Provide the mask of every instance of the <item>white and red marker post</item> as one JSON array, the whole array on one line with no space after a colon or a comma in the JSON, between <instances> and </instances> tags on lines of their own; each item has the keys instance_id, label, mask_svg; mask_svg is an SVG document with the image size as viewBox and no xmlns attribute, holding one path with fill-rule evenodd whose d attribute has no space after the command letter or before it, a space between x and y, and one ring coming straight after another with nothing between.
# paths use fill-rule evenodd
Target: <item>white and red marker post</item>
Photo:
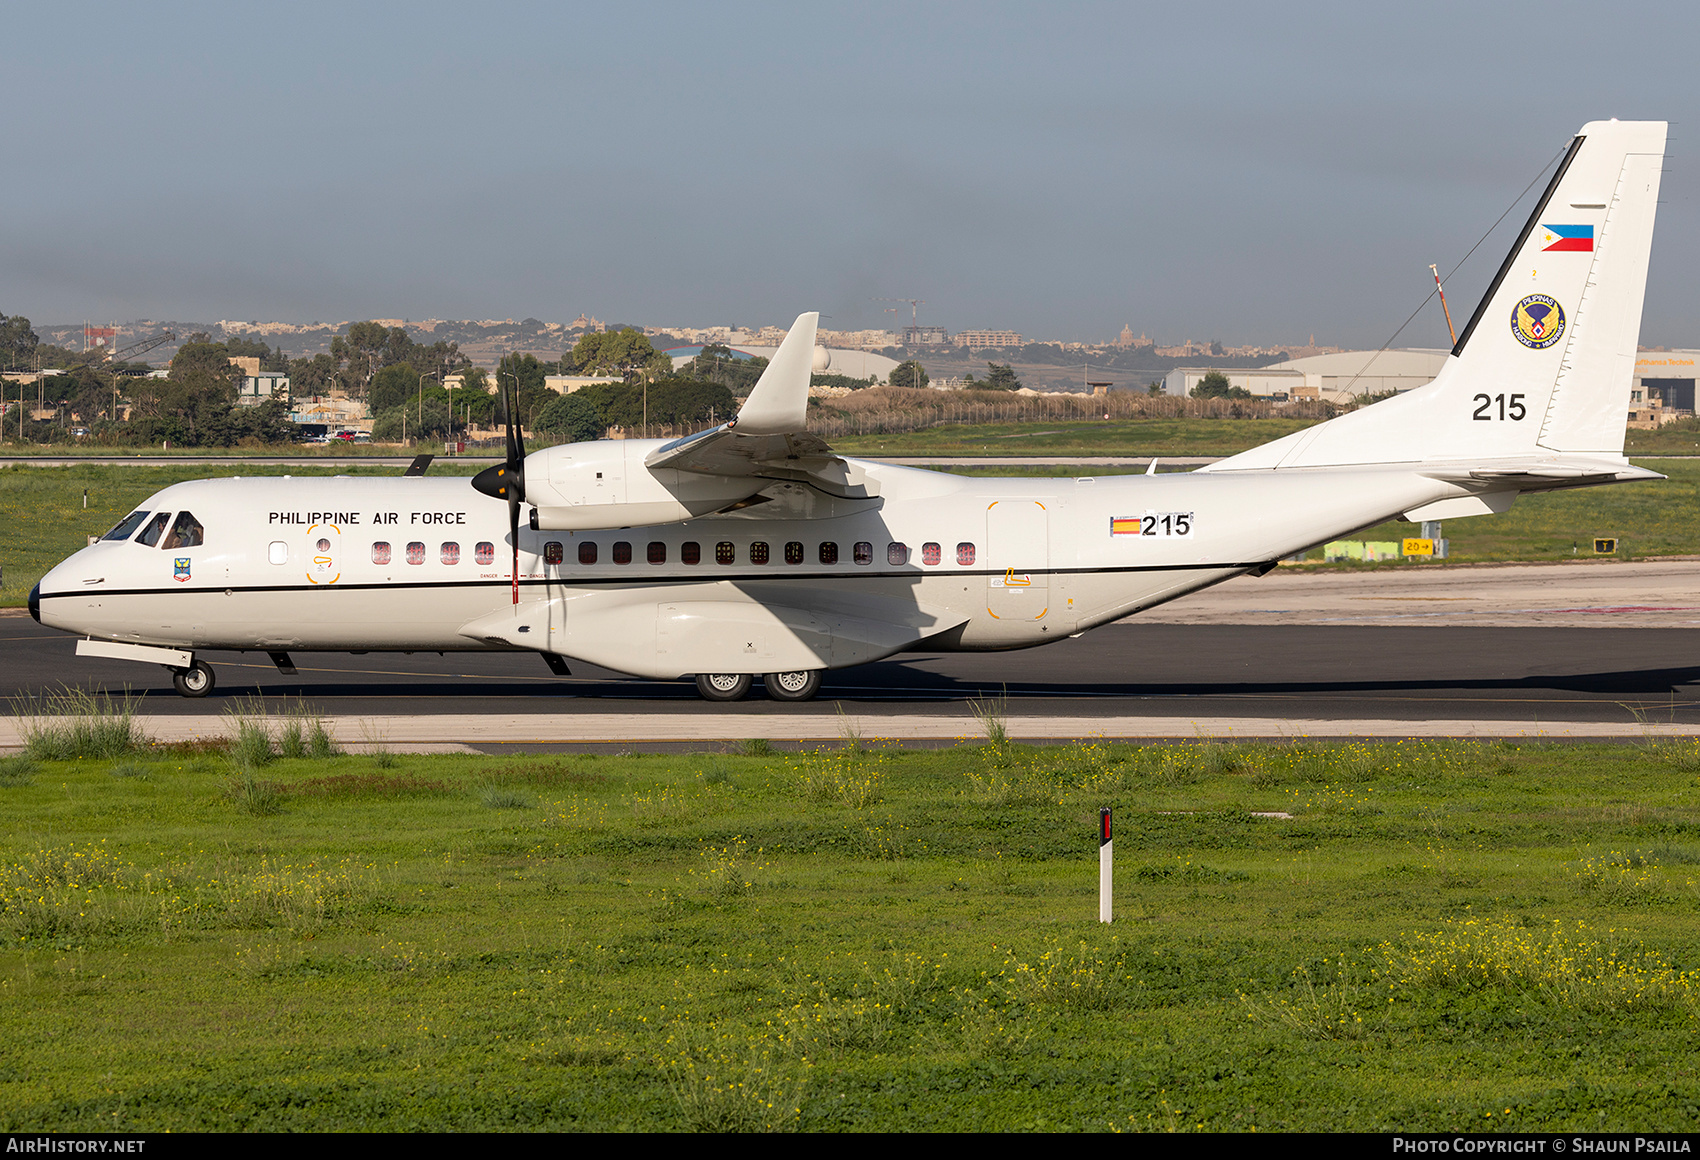
<instances>
[{"instance_id":1,"label":"white and red marker post","mask_svg":"<svg viewBox=\"0 0 1700 1160\"><path fill-rule=\"evenodd\" d=\"M1100 831L1099 922L1112 923L1112 810L1108 807L1102 807L1099 812Z\"/></svg>"}]
</instances>

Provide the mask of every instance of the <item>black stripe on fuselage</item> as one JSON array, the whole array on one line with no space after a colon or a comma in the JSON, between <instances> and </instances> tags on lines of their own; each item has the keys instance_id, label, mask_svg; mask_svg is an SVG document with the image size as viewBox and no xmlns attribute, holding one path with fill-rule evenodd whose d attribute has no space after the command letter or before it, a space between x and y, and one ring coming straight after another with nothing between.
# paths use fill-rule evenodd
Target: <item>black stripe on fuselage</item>
<instances>
[{"instance_id":1,"label":"black stripe on fuselage","mask_svg":"<svg viewBox=\"0 0 1700 1160\"><path fill-rule=\"evenodd\" d=\"M928 572L901 571L838 573L754 572L730 574L716 572L690 576L645 576L640 573L613 576L521 578L520 587L676 586L714 581L832 581L886 579L963 578L1006 576L1008 569ZM91 589L42 594L40 600L164 594L179 595L214 595L224 592L247 593L475 588L513 588L512 577L497 579L357 583L226 586L194 588ZM1126 574L1221 570L1249 570L1265 566L1267 561L1027 570L1022 575L1055 576Z\"/></svg>"}]
</instances>

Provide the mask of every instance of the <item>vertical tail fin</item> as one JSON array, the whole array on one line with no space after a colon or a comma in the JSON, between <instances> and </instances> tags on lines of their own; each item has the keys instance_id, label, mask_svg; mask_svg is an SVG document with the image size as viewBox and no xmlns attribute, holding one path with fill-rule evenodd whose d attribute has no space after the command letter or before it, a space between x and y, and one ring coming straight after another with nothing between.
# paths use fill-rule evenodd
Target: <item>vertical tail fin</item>
<instances>
[{"instance_id":1,"label":"vertical tail fin","mask_svg":"<svg viewBox=\"0 0 1700 1160\"><path fill-rule=\"evenodd\" d=\"M1436 379L1422 388L1288 437L1215 467L1288 467L1564 455L1622 456L1666 134L1665 122L1592 122L1581 130Z\"/></svg>"}]
</instances>

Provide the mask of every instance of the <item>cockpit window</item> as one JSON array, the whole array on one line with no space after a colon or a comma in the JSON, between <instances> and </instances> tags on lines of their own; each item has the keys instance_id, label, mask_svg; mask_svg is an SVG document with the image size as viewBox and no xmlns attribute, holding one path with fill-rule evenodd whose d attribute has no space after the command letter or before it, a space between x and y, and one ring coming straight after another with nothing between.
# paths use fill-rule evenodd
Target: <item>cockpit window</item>
<instances>
[{"instance_id":1,"label":"cockpit window","mask_svg":"<svg viewBox=\"0 0 1700 1160\"><path fill-rule=\"evenodd\" d=\"M169 521L171 512L160 512L151 520L137 538L136 542L148 547L153 547L157 544Z\"/></svg>"},{"instance_id":2,"label":"cockpit window","mask_svg":"<svg viewBox=\"0 0 1700 1160\"><path fill-rule=\"evenodd\" d=\"M122 541L128 539L148 516L150 512L139 510L129 515L102 537L103 540Z\"/></svg>"},{"instance_id":3,"label":"cockpit window","mask_svg":"<svg viewBox=\"0 0 1700 1160\"><path fill-rule=\"evenodd\" d=\"M161 549L170 550L201 546L204 538L203 528L199 521L187 510L178 514L170 532L161 545Z\"/></svg>"}]
</instances>

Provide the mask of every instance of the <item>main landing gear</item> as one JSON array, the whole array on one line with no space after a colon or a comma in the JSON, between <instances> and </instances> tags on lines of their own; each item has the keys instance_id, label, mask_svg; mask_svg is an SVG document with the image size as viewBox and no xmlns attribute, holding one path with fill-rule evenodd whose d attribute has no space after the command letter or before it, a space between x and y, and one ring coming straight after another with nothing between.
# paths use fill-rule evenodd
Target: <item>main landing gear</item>
<instances>
[{"instance_id":1,"label":"main landing gear","mask_svg":"<svg viewBox=\"0 0 1700 1160\"><path fill-rule=\"evenodd\" d=\"M196 660L189 668L169 667L175 688L183 697L190 698L204 697L215 687L216 681L212 668L204 661Z\"/></svg>"},{"instance_id":2,"label":"main landing gear","mask_svg":"<svg viewBox=\"0 0 1700 1160\"><path fill-rule=\"evenodd\" d=\"M763 678L765 688L770 698L782 701L805 701L815 698L821 683L821 672L817 670L766 674ZM754 681L750 674L697 674L696 686L699 693L706 701L731 702L744 699L751 690Z\"/></svg>"}]
</instances>

